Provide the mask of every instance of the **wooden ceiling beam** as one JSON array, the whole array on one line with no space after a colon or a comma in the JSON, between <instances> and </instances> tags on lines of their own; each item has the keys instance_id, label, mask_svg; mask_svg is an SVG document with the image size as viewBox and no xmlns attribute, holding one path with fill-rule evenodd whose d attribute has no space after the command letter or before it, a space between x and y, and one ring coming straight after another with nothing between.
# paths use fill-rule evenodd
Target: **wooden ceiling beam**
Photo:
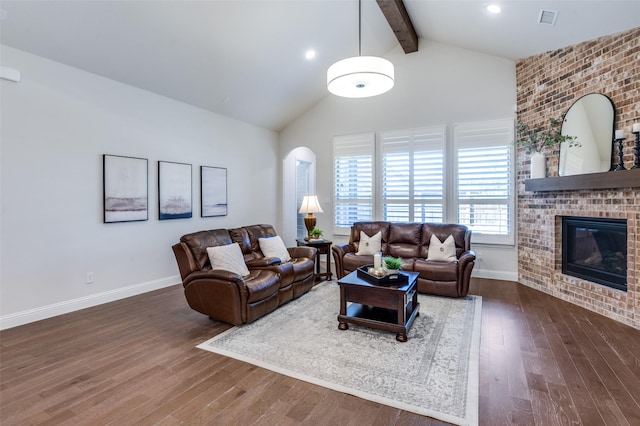
<instances>
[{"instance_id":1,"label":"wooden ceiling beam","mask_svg":"<svg viewBox=\"0 0 640 426\"><path fill-rule=\"evenodd\" d=\"M418 51L418 38L410 18L402 0L376 0L379 6L406 54Z\"/></svg>"}]
</instances>

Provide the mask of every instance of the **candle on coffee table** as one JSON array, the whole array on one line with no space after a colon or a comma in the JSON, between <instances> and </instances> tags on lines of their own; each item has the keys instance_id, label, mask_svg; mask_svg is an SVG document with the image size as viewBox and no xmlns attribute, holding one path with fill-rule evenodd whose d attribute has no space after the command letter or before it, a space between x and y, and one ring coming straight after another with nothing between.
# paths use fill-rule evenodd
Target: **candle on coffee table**
<instances>
[{"instance_id":1,"label":"candle on coffee table","mask_svg":"<svg viewBox=\"0 0 640 426\"><path fill-rule=\"evenodd\" d=\"M374 256L374 269L376 270L381 269L381 253L375 253Z\"/></svg>"}]
</instances>

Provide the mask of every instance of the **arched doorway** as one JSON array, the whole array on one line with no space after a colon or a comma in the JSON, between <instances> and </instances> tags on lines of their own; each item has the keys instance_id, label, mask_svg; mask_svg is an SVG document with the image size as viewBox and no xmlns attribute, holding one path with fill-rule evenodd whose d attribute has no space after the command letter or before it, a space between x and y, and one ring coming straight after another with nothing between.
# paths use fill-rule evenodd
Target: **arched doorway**
<instances>
[{"instance_id":1,"label":"arched doorway","mask_svg":"<svg viewBox=\"0 0 640 426\"><path fill-rule=\"evenodd\" d=\"M305 147L298 147L289 152L285 157L283 161L283 183L282 228L280 231L285 242L289 245L295 245L295 239L306 236L306 230L303 220L303 214L299 214L298 210L305 195L312 195L316 194L316 157L312 150Z\"/></svg>"}]
</instances>

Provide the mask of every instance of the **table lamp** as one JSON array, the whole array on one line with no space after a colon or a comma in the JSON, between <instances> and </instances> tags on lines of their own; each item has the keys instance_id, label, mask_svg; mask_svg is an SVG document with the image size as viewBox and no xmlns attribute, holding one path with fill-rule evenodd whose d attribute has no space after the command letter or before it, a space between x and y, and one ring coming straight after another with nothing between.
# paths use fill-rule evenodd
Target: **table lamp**
<instances>
[{"instance_id":1,"label":"table lamp","mask_svg":"<svg viewBox=\"0 0 640 426\"><path fill-rule=\"evenodd\" d=\"M311 232L315 226L316 222L316 218L312 213L322 213L323 211L319 204L318 200L316 195L308 195L303 197L303 201L299 210L299 213L304 213L308 214L304 217L304 221L308 234L305 240L309 240Z\"/></svg>"}]
</instances>

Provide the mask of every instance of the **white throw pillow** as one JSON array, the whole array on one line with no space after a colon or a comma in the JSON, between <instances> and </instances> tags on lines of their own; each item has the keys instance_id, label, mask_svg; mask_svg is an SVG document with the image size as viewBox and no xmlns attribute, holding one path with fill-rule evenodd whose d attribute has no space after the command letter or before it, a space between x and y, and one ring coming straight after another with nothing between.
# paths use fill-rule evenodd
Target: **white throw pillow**
<instances>
[{"instance_id":1,"label":"white throw pillow","mask_svg":"<svg viewBox=\"0 0 640 426\"><path fill-rule=\"evenodd\" d=\"M381 251L381 233L380 231L371 237L362 231L360 233L360 240L358 250L356 255L372 255Z\"/></svg>"},{"instance_id":2,"label":"white throw pillow","mask_svg":"<svg viewBox=\"0 0 640 426\"><path fill-rule=\"evenodd\" d=\"M428 255L427 260L438 261L453 262L457 260L456 256L456 252L455 241L452 235L450 235L446 238L444 242L441 242L436 235L432 234L428 251Z\"/></svg>"},{"instance_id":3,"label":"white throw pillow","mask_svg":"<svg viewBox=\"0 0 640 426\"><path fill-rule=\"evenodd\" d=\"M267 257L275 257L280 258L284 263L292 259L283 241L280 236L275 236L273 237L263 238L259 238L258 240L262 253Z\"/></svg>"},{"instance_id":4,"label":"white throw pillow","mask_svg":"<svg viewBox=\"0 0 640 426\"><path fill-rule=\"evenodd\" d=\"M232 244L207 248L207 252L211 263L212 269L220 269L239 274L244 277L248 276L250 273L245 263L240 247L238 243L232 243Z\"/></svg>"}]
</instances>

